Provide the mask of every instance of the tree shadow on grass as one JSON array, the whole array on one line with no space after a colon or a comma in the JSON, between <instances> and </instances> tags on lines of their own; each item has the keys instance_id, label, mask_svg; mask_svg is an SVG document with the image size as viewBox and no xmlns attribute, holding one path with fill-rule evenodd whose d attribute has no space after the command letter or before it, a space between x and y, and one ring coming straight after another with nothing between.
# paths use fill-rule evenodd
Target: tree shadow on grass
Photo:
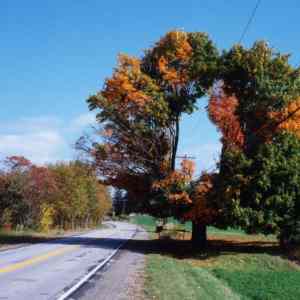
<instances>
[{"instance_id":1,"label":"tree shadow on grass","mask_svg":"<svg viewBox=\"0 0 300 300\"><path fill-rule=\"evenodd\" d=\"M126 250L146 254L159 254L174 257L180 259L194 258L201 259L206 259L223 255L230 255L236 253L262 254L263 253L269 254L275 256L282 256L287 257L275 241L232 239L223 236L210 238L208 242L208 247L204 250L194 248L190 240L182 239L183 240L169 238L159 239L151 232L150 238L139 239L134 239L126 243L125 244L126 239L109 237L105 238L102 238L79 236L55 238L51 237L19 236L4 234L0 235L0 246L4 244L6 245L15 246L21 244L41 244L39 243L66 245L79 245L85 247L95 247L109 249L115 249L118 245L123 244L123 249Z\"/></svg>"},{"instance_id":2,"label":"tree shadow on grass","mask_svg":"<svg viewBox=\"0 0 300 300\"><path fill-rule=\"evenodd\" d=\"M166 239L158 240L160 239L142 240L133 240L124 247L129 250L149 254L159 254L173 257L179 259L197 258L198 259L206 259L223 255L229 255L241 253L248 254L263 254L263 253L275 256L285 256L284 252L279 247L277 242L267 241L229 241L221 238L217 239L209 240L207 248L203 250L194 248L190 240L185 240Z\"/></svg>"}]
</instances>

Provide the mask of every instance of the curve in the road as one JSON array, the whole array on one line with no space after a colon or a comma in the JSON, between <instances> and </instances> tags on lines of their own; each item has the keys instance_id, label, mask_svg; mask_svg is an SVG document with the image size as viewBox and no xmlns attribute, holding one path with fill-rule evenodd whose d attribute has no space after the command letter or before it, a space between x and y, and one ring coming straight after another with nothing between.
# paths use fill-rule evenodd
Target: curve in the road
<instances>
[{"instance_id":1,"label":"curve in the road","mask_svg":"<svg viewBox=\"0 0 300 300\"><path fill-rule=\"evenodd\" d=\"M32 300L67 299L68 295L77 287L81 286L87 280L115 255L117 251L136 231L136 226L132 224L119 222L114 222L115 228L113 226L100 230L96 230L83 235L28 246L3 252L0 252L0 299L21 300L28 299Z\"/></svg>"}]
</instances>

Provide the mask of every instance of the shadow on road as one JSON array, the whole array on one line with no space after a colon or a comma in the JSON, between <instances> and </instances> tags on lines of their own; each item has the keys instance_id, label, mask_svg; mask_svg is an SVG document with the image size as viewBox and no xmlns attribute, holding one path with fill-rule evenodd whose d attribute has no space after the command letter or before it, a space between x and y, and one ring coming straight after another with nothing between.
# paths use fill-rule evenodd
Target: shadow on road
<instances>
[{"instance_id":1,"label":"shadow on road","mask_svg":"<svg viewBox=\"0 0 300 300\"><path fill-rule=\"evenodd\" d=\"M209 240L207 251L199 251L194 248L189 240L161 239L134 239L130 241L123 246L123 249L134 252L146 254L160 254L175 257L181 259L196 257L199 259L205 259L216 256L237 253L265 253L277 256L282 256L283 253L276 242L270 241L255 241L251 242L247 241L231 241L223 239L214 239ZM26 238L6 235L5 237L1 237L0 244L12 245L21 243L32 244L42 243L66 245L81 245L85 247L97 247L107 249L114 249L121 243L125 242L126 240L112 237L106 238L93 238L81 236L62 238L46 238L34 237Z\"/></svg>"}]
</instances>

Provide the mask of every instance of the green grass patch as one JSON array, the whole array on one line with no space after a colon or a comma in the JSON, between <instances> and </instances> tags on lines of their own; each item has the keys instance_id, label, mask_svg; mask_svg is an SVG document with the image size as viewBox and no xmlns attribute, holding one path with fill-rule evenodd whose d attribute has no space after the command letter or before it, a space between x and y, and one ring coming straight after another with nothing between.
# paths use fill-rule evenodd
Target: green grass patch
<instances>
[{"instance_id":1,"label":"green grass patch","mask_svg":"<svg viewBox=\"0 0 300 300\"><path fill-rule=\"evenodd\" d=\"M299 287L300 279L300 272L298 271L258 271L232 271L224 269L216 269L212 272L216 277L225 282L236 292L242 295L241 299L278 300L296 300L300 299L300 291Z\"/></svg>"},{"instance_id":2,"label":"green grass patch","mask_svg":"<svg viewBox=\"0 0 300 300\"><path fill-rule=\"evenodd\" d=\"M145 288L146 294L149 299L160 299L164 300L173 299L217 299L268 300L293 300L300 299L300 272L297 265L278 255L263 253L258 254L254 253L223 253L216 256L195 254L194 258L180 259L171 256L158 254L151 254L147 256L146 275L146 284Z\"/></svg>"},{"instance_id":3,"label":"green grass patch","mask_svg":"<svg viewBox=\"0 0 300 300\"><path fill-rule=\"evenodd\" d=\"M155 218L148 215L142 215L138 214L131 217L131 222L141 226L147 230L150 231L154 231L155 229L156 224L156 220Z\"/></svg>"},{"instance_id":4,"label":"green grass patch","mask_svg":"<svg viewBox=\"0 0 300 300\"><path fill-rule=\"evenodd\" d=\"M205 269L217 278L227 284L233 291L241 296L241 299L266 300L289 300L300 299L300 291L299 287L300 279L300 272L298 266L281 255L277 247L271 248L258 247L256 244L247 248L247 251L243 251L243 248L226 251L225 247L216 254L208 252L206 258L198 258L190 259L189 262L194 266Z\"/></svg>"},{"instance_id":5,"label":"green grass patch","mask_svg":"<svg viewBox=\"0 0 300 300\"><path fill-rule=\"evenodd\" d=\"M148 215L142 215L138 214L132 217L131 218L131 222L132 222L139 225L143 227L147 230L149 231L153 231L155 230L156 222L156 218L153 217ZM213 226L208 226L208 235L220 236L229 235L246 236L248 237L249 235L245 233L242 229L236 228L234 228L220 229ZM182 223L175 219L171 217L167 219L167 223L176 225L176 228L181 230L185 230L189 232L193 231L192 230L192 224L193 223L189 222ZM259 236L264 239L275 240L274 236L254 235L252 236Z\"/></svg>"},{"instance_id":6,"label":"green grass patch","mask_svg":"<svg viewBox=\"0 0 300 300\"><path fill-rule=\"evenodd\" d=\"M235 294L227 285L218 279L205 269L194 267L187 263L171 258L153 254L148 256L148 259L146 271L146 284L145 288L146 294L150 299L173 300L203 299L208 300L240 299L239 295Z\"/></svg>"},{"instance_id":7,"label":"green grass patch","mask_svg":"<svg viewBox=\"0 0 300 300\"><path fill-rule=\"evenodd\" d=\"M235 253L237 254L221 255L214 264L214 266L208 266L206 269L216 276L219 279L227 283L232 290L241 295L241 299L255 299L268 300L279 299L292 300L300 299L300 291L299 287L300 279L300 275L299 268L288 260L278 256L264 253L260 254L250 253Z\"/></svg>"},{"instance_id":8,"label":"green grass patch","mask_svg":"<svg viewBox=\"0 0 300 300\"><path fill-rule=\"evenodd\" d=\"M249 235L238 229L221 230L213 227L208 227L209 247L205 253L196 252L187 241L158 241L154 244L160 246L151 251L152 244L149 244L149 252L147 256L146 273L146 294L151 299L217 299L268 300L289 300L300 299L300 269L298 265L287 258L286 254L281 251L274 236L254 235ZM155 218L137 215L133 221L152 231L155 227ZM181 224L170 218L168 222L184 228L191 231L191 223ZM299 255L300 251L296 248L294 256Z\"/></svg>"}]
</instances>

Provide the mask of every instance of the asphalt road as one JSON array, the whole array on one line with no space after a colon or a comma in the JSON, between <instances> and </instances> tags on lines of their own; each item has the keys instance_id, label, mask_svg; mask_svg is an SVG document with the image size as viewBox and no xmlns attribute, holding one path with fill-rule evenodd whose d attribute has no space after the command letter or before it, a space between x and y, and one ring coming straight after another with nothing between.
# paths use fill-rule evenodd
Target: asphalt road
<instances>
[{"instance_id":1,"label":"asphalt road","mask_svg":"<svg viewBox=\"0 0 300 300\"><path fill-rule=\"evenodd\" d=\"M56 299L88 273L92 269L111 254L115 249L135 234L136 226L128 223L114 222L110 222L111 228L93 231L85 234L28 246L20 248L3 251L0 252L0 300L6 299L13 300L52 300Z\"/></svg>"}]
</instances>

